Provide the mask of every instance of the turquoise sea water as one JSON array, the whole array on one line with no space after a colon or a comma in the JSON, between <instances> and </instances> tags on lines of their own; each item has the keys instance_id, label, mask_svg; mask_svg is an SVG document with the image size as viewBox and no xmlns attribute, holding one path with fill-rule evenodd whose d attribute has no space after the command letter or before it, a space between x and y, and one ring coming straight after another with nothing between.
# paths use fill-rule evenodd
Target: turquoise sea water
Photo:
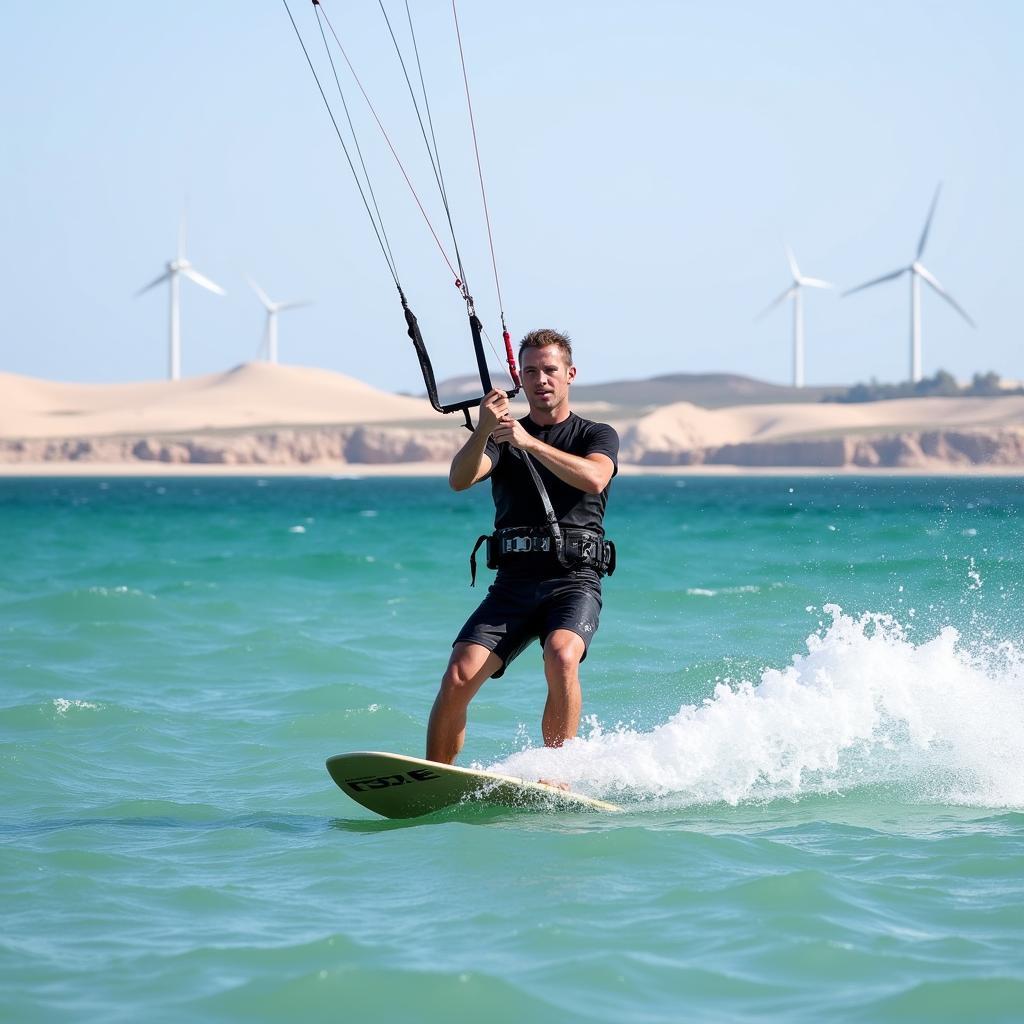
<instances>
[{"instance_id":1,"label":"turquoise sea water","mask_svg":"<svg viewBox=\"0 0 1024 1024\"><path fill-rule=\"evenodd\" d=\"M463 761L534 777L554 775L627 808L622 816L466 810L411 822L383 822L346 799L325 774L324 757L350 748L422 752L424 723L454 634L482 592L469 589L466 555L490 516L486 489L455 496L441 480L270 479L0 480L0 881L0 1017L6 1021L800 1021L1020 1021L1024 1015L1024 485L1005 479L634 478L615 481L607 525L620 550L620 571L606 583L604 620L584 669L585 735L557 753L538 746L544 687L537 648L480 692Z\"/></svg>"}]
</instances>

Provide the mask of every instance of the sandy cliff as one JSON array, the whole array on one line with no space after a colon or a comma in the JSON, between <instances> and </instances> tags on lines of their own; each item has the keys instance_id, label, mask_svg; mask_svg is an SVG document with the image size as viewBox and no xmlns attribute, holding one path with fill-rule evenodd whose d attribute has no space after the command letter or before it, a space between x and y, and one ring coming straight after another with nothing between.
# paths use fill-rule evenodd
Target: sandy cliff
<instances>
[{"instance_id":1,"label":"sandy cliff","mask_svg":"<svg viewBox=\"0 0 1024 1024\"><path fill-rule=\"evenodd\" d=\"M110 465L144 470L158 466L306 467L445 464L466 439L459 417L439 418L424 400L388 394L332 371L255 363L224 373L177 382L104 385L62 384L0 373L0 465L11 471L39 466L77 468ZM1024 395L1001 398L932 398L845 405L820 403L752 405L710 410L685 402L673 403L636 419L609 403L582 413L609 420L621 431L621 463L645 467L718 466L841 469L1024 469Z\"/></svg>"},{"instance_id":2,"label":"sandy cliff","mask_svg":"<svg viewBox=\"0 0 1024 1024\"><path fill-rule=\"evenodd\" d=\"M1024 396L1000 398L948 398L910 399L858 404L816 404L747 406L709 411L683 402L659 409L629 426L623 433L622 460L650 466L730 465L751 467L894 468L934 469L991 466L1024 468Z\"/></svg>"}]
</instances>

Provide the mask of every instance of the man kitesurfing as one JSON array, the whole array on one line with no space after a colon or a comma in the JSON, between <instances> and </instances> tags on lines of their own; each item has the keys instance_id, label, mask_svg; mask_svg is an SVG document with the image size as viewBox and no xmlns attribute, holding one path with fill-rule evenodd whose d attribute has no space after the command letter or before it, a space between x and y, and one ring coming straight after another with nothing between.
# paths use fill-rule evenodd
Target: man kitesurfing
<instances>
[{"instance_id":1,"label":"man kitesurfing","mask_svg":"<svg viewBox=\"0 0 1024 1024\"><path fill-rule=\"evenodd\" d=\"M464 743L468 705L486 680L498 677L535 638L540 640L548 692L542 719L542 734L546 746L558 747L577 734L581 708L579 669L598 626L602 602L601 577L614 569L614 547L604 539L603 521L611 480L617 471L618 436L611 426L584 419L571 411L569 390L576 373L569 338L546 328L529 333L519 346L520 372L530 413L518 421L511 416L507 394L492 389L481 402L478 425L450 465L449 484L458 492L490 478L495 506L495 533L487 538L489 567L497 568L497 576L484 600L459 632L428 722L426 758L453 764Z\"/></svg>"},{"instance_id":2,"label":"man kitesurfing","mask_svg":"<svg viewBox=\"0 0 1024 1024\"><path fill-rule=\"evenodd\" d=\"M505 392L492 387L483 340L484 332L468 285L451 214L410 7L405 8L420 86L419 97L383 1L379 4L407 84L451 234L453 253L449 256L320 0L311 2L341 108L336 112L286 0L284 5L322 97L397 291L432 407L440 413L462 412L471 436L452 461L448 482L458 492L490 478L495 506L495 533L479 539L470 560L475 582L477 549L487 541L487 566L498 570L493 586L458 635L428 722L427 759L451 766L463 746L468 705L487 678L498 677L535 638L541 641L548 692L542 719L544 744L556 748L577 734L581 708L579 671L597 627L602 604L601 579L614 570L614 546L604 538L603 522L610 482L617 471L618 438L611 426L587 420L570 411L569 388L576 374L569 337L547 328L529 333L520 344L521 381L506 323L455 0L452 9L509 376L513 386ZM426 344L402 286L329 41L333 40L400 169L465 304L481 386L481 397L442 405ZM352 782L353 791L422 782L422 774ZM511 416L509 401L524 389L530 413L518 421ZM469 411L479 405L479 422L474 426Z\"/></svg>"}]
</instances>

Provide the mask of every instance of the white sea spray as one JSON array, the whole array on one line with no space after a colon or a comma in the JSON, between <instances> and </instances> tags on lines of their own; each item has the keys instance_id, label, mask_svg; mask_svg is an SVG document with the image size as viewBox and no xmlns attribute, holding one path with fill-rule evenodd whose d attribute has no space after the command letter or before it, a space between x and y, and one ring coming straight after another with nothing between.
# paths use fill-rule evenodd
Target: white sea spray
<instances>
[{"instance_id":1,"label":"white sea spray","mask_svg":"<svg viewBox=\"0 0 1024 1024\"><path fill-rule=\"evenodd\" d=\"M71 709L90 710L94 710L98 708L97 704L81 700L73 700L65 698L53 698L52 705L58 715L65 716Z\"/></svg>"},{"instance_id":2,"label":"white sea spray","mask_svg":"<svg viewBox=\"0 0 1024 1024\"><path fill-rule=\"evenodd\" d=\"M493 769L525 777L560 778L584 792L641 799L660 798L671 804L762 801L848 791L865 786L892 788L903 800L1024 808L1024 653L1012 643L990 643L982 649L971 649L952 626L944 628L931 638L915 644L896 618L878 613L846 614L835 604L823 608L831 620L806 639L807 652L794 656L787 667L765 669L758 680L718 680L702 705L685 705L664 723L645 733L626 726L607 730L591 720L588 733L557 750L531 747L504 760Z\"/></svg>"}]
</instances>

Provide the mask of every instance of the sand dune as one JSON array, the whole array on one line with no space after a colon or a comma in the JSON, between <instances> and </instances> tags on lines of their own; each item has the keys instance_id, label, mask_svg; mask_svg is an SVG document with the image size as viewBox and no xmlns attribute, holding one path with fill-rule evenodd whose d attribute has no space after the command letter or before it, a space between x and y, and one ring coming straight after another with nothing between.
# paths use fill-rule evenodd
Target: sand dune
<instances>
[{"instance_id":1,"label":"sand dune","mask_svg":"<svg viewBox=\"0 0 1024 1024\"><path fill-rule=\"evenodd\" d=\"M293 424L347 424L426 420L435 415L425 400L389 394L331 370L250 362L227 372L181 380L114 384L78 384L54 382L0 373L0 436L7 438L65 437L155 433L186 433L210 430Z\"/></svg>"},{"instance_id":2,"label":"sand dune","mask_svg":"<svg viewBox=\"0 0 1024 1024\"><path fill-rule=\"evenodd\" d=\"M998 427L1024 424L1024 396L995 398L935 398L905 399L853 404L824 403L748 406L709 410L684 402L663 407L641 418L624 432L624 447L633 453L660 451L670 452L744 443L848 435L878 434L974 427Z\"/></svg>"},{"instance_id":3,"label":"sand dune","mask_svg":"<svg viewBox=\"0 0 1024 1024\"><path fill-rule=\"evenodd\" d=\"M334 371L251 362L224 373L183 380L85 386L0 374L0 464L145 464L360 465L446 462L464 440L460 417L439 417L425 400L389 394ZM577 406L580 413L612 422L621 434L623 464L669 467L695 465L862 467L1024 466L1024 395L995 398L945 398L907 399L848 405L822 403L743 405L711 410L680 401L641 416L608 402ZM517 401L518 416L527 410Z\"/></svg>"}]
</instances>

